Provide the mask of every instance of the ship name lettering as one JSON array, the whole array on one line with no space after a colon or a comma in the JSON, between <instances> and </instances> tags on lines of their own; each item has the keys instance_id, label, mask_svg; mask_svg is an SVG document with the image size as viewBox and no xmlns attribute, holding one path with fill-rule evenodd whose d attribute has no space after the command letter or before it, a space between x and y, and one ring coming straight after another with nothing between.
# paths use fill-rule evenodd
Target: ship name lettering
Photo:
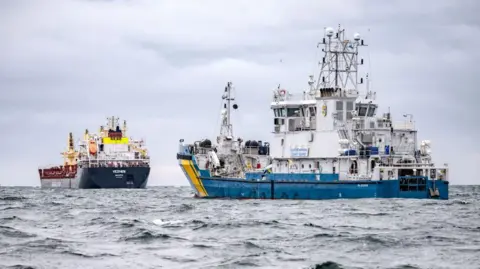
<instances>
[{"instance_id":1,"label":"ship name lettering","mask_svg":"<svg viewBox=\"0 0 480 269\"><path fill-rule=\"evenodd\" d=\"M126 170L113 170L113 173L126 173Z\"/></svg>"}]
</instances>

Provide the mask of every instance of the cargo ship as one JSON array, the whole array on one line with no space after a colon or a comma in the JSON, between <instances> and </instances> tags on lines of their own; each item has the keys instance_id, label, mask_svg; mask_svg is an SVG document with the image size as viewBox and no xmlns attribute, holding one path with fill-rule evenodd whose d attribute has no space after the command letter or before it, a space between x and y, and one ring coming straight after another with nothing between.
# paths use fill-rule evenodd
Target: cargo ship
<instances>
[{"instance_id":1,"label":"cargo ship","mask_svg":"<svg viewBox=\"0 0 480 269\"><path fill-rule=\"evenodd\" d=\"M386 198L449 199L449 164L439 165L432 162L431 143L428 139L417 143L417 130L411 114L405 114L403 120L395 122L389 111L381 115L377 112L380 106L376 99L376 93L369 88L368 72L364 80L357 72L365 61L359 57L359 50L366 45L358 33L354 34L351 39L345 38L345 30L339 26L337 31L329 27L325 29L323 40L317 45L322 45L323 58L319 62L320 70L316 79L311 75L308 82L308 88L298 93L288 91L278 86L273 91L271 103L273 138L268 150L273 162L262 171L254 171L247 173L231 173L227 172L241 170L242 166L237 163L223 161L217 153L222 148L222 144L209 148L201 148L194 144L185 144L181 139L177 159L198 197L210 198L283 199L308 199L312 200L335 199Z\"/></svg>"},{"instance_id":2,"label":"cargo ship","mask_svg":"<svg viewBox=\"0 0 480 269\"><path fill-rule=\"evenodd\" d=\"M93 189L102 188L146 188L150 172L150 158L148 154L143 140L134 140L126 136L127 127L125 120L122 130L120 127L118 118L112 117L107 119L107 126L101 126L98 135L90 133L86 130L77 150L75 150L72 134L69 135L69 145L68 150L64 153L65 161L63 166L44 168L39 170L41 186L45 188L52 188L56 187L67 188Z\"/></svg>"}]
</instances>

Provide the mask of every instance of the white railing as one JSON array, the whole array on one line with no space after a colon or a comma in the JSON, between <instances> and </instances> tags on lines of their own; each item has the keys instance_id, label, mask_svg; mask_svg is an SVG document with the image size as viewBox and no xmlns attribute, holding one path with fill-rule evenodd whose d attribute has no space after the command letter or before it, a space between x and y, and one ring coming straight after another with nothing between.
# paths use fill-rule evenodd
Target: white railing
<instances>
[{"instance_id":1,"label":"white railing","mask_svg":"<svg viewBox=\"0 0 480 269\"><path fill-rule=\"evenodd\" d=\"M62 163L64 162L55 164L47 165L43 165L38 167L38 169L47 169L56 168L65 167L64 163Z\"/></svg>"},{"instance_id":2,"label":"white railing","mask_svg":"<svg viewBox=\"0 0 480 269\"><path fill-rule=\"evenodd\" d=\"M78 163L80 167L86 166L89 167L132 167L130 166L139 167L146 167L150 165L150 159L127 159L113 160L92 159L88 160L80 160Z\"/></svg>"},{"instance_id":3,"label":"white railing","mask_svg":"<svg viewBox=\"0 0 480 269\"><path fill-rule=\"evenodd\" d=\"M414 122L406 121L397 121L392 124L392 126L394 129L407 130L413 130L415 129L415 125Z\"/></svg>"}]
</instances>

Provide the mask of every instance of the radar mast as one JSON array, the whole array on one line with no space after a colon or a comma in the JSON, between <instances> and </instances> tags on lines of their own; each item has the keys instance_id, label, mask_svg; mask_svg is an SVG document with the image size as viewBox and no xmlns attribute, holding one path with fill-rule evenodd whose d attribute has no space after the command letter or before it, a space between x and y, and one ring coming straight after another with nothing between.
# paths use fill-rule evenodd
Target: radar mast
<instances>
[{"instance_id":1,"label":"radar mast","mask_svg":"<svg viewBox=\"0 0 480 269\"><path fill-rule=\"evenodd\" d=\"M358 79L358 66L364 63L363 59L358 60L358 55L359 47L366 46L358 33L353 34L353 40L345 39L345 30L339 26L337 31L330 27L326 28L322 42L318 43L317 47L323 45L322 51L324 55L320 62L321 68L315 84L311 75L309 82L310 88L310 94L320 97L324 97L324 92L328 92L327 96L334 94L340 95L343 91L354 90L358 92L358 84L363 84L363 78Z\"/></svg>"}]
</instances>

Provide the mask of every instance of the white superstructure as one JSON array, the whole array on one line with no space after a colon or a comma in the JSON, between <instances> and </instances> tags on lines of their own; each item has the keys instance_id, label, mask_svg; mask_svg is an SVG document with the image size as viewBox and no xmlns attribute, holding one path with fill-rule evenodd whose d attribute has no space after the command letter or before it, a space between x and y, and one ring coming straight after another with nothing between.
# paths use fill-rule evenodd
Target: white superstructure
<instances>
[{"instance_id":1,"label":"white superstructure","mask_svg":"<svg viewBox=\"0 0 480 269\"><path fill-rule=\"evenodd\" d=\"M189 150L189 154L193 154L200 169L205 169L209 170L211 175L224 177L241 178L245 177L248 172L258 172L262 173L271 163L271 159L268 154L269 152L269 143L260 141L252 140L244 141L240 138L235 137L233 131L233 126L230 118L231 112L231 108L238 109L238 104L232 104L235 100L233 92L233 84L229 81L222 96L223 104L223 108L221 112L221 124L220 133L217 137L215 143L208 139L201 140L196 142L192 145L184 145L182 139L179 152L185 149Z\"/></svg>"},{"instance_id":2,"label":"white superstructure","mask_svg":"<svg viewBox=\"0 0 480 269\"><path fill-rule=\"evenodd\" d=\"M79 141L79 165L98 166L113 166L117 167L128 166L149 166L150 158L148 154L143 140L134 140L131 136L130 138L126 136L127 130L126 121L124 121L123 127L120 129L119 118L112 117L107 119L107 124L104 126L100 126L99 134L90 134L86 129L83 139Z\"/></svg>"},{"instance_id":3,"label":"white superstructure","mask_svg":"<svg viewBox=\"0 0 480 269\"><path fill-rule=\"evenodd\" d=\"M357 32L351 39L346 38L345 31L339 27L336 31L331 28L326 28L324 38L318 45L323 45L323 56L320 62L321 67L317 76L310 76L308 83L309 87L303 92L295 94L279 87L273 91L273 101L270 106L274 113L274 134L270 154L273 158L273 173L339 173L339 180L370 179L396 179L400 176L411 175L433 175L433 178L447 178L447 166L437 167L431 161L430 141L423 141L417 146L417 131L411 115L404 115L405 119L399 122L393 122L390 112L378 115L379 106L376 100L376 93L369 88L368 74L363 78L358 72L364 61L359 55L359 49L366 45ZM364 85L363 91L359 88Z\"/></svg>"}]
</instances>

